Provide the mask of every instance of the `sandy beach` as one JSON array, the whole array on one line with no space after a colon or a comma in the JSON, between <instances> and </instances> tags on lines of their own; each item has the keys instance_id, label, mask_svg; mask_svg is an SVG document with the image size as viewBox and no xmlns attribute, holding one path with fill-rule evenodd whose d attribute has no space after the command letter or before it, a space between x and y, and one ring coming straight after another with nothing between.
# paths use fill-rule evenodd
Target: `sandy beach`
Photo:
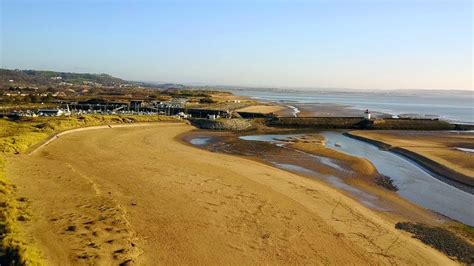
<instances>
[{"instance_id":1,"label":"sandy beach","mask_svg":"<svg viewBox=\"0 0 474 266\"><path fill-rule=\"evenodd\" d=\"M7 159L7 174L18 187L18 194L30 203L30 221L23 224L23 228L32 242L41 252L47 265L96 264L116 264L120 263L144 265L157 264L402 264L430 264L447 265L455 263L439 252L395 229L393 224L345 195L321 183L243 158L201 150L177 141L177 136L194 129L186 124L157 124L144 126L87 130L64 135L32 154L11 155Z\"/></svg>"},{"instance_id":2,"label":"sandy beach","mask_svg":"<svg viewBox=\"0 0 474 266\"><path fill-rule=\"evenodd\" d=\"M410 221L439 226L447 221L444 218L399 196L387 183L378 181L385 181L372 163L368 160L342 153L330 148L326 147L324 137L316 132L307 133L303 136L293 138L286 143L286 147L264 142L253 142L240 139L238 134L226 132L206 131L193 131L182 135L183 140L187 143L191 143L195 139L205 139L209 141L195 146L209 151L235 155L289 171L309 179L318 181L332 187L338 187L324 176L337 176L340 180L356 190L363 191L362 195L368 198L349 192L352 190L339 190L344 194L354 199L360 203L369 202L368 207L378 206L379 210L386 210L377 213L392 222ZM329 165L310 157L314 155L330 159L335 164ZM269 131L265 130L261 134L291 134L296 132L280 131ZM296 166L296 168L285 168L289 165Z\"/></svg>"},{"instance_id":3,"label":"sandy beach","mask_svg":"<svg viewBox=\"0 0 474 266\"><path fill-rule=\"evenodd\" d=\"M356 109L350 106L346 105L327 103L316 103L306 104L302 103L282 102L278 102L278 105L274 106L281 106L281 109L273 111L276 115L284 117L291 117L295 115L295 110L297 110L296 116L299 117L362 117L364 114L364 110ZM372 115L379 118L386 117L390 117L390 115L385 113L371 111Z\"/></svg>"},{"instance_id":4,"label":"sandy beach","mask_svg":"<svg viewBox=\"0 0 474 266\"><path fill-rule=\"evenodd\" d=\"M238 112L245 112L260 113L264 114L277 113L285 110L288 109L287 107L279 105L252 105L254 106L249 106L241 109L235 110Z\"/></svg>"}]
</instances>

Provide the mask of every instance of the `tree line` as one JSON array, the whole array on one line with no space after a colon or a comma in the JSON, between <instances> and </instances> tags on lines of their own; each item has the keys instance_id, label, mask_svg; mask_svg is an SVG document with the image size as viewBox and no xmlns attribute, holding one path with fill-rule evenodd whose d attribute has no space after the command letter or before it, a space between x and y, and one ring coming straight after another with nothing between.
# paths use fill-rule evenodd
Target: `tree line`
<instances>
[{"instance_id":1,"label":"tree line","mask_svg":"<svg viewBox=\"0 0 474 266\"><path fill-rule=\"evenodd\" d=\"M55 100L54 96L50 93L49 93L45 96L41 96L38 94L29 95L23 96L9 96L5 95L0 98L1 103L49 103Z\"/></svg>"}]
</instances>

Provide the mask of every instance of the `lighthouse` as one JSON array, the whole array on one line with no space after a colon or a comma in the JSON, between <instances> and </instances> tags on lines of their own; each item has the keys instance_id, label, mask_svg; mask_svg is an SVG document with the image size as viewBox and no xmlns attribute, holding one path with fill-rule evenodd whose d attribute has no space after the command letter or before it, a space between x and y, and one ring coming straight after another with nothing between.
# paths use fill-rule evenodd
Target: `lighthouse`
<instances>
[{"instance_id":1,"label":"lighthouse","mask_svg":"<svg viewBox=\"0 0 474 266\"><path fill-rule=\"evenodd\" d=\"M369 120L371 119L371 114L368 109L364 112L364 119Z\"/></svg>"}]
</instances>

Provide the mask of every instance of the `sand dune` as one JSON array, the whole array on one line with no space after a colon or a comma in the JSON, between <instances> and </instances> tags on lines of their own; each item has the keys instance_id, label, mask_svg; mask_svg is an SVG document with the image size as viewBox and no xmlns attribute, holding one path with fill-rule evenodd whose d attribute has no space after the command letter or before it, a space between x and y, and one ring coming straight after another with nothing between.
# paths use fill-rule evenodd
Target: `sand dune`
<instances>
[{"instance_id":1,"label":"sand dune","mask_svg":"<svg viewBox=\"0 0 474 266\"><path fill-rule=\"evenodd\" d=\"M453 263L450 259L395 229L393 225L353 200L322 184L255 162L236 157L204 151L182 144L175 137L193 128L184 124L159 124L151 126L89 130L64 135L32 155L17 155L9 157L7 167L8 174L18 186L19 196L26 196L31 202L31 220L23 228L41 251L49 265L133 263L140 264L328 264L438 264L447 265Z\"/></svg>"}]
</instances>

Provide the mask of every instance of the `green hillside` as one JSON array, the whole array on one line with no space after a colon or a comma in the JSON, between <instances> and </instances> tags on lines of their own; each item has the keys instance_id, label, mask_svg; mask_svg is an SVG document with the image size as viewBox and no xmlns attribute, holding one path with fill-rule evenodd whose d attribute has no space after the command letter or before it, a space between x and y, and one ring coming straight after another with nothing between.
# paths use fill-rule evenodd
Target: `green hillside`
<instances>
[{"instance_id":1,"label":"green hillside","mask_svg":"<svg viewBox=\"0 0 474 266\"><path fill-rule=\"evenodd\" d=\"M92 82L99 83L105 86L110 86L131 83L115 77L105 74L76 73L64 72L47 71L25 70L18 70L0 69L0 85L24 85L47 86L59 84L61 82L71 83L77 85L81 85L85 82Z\"/></svg>"}]
</instances>

